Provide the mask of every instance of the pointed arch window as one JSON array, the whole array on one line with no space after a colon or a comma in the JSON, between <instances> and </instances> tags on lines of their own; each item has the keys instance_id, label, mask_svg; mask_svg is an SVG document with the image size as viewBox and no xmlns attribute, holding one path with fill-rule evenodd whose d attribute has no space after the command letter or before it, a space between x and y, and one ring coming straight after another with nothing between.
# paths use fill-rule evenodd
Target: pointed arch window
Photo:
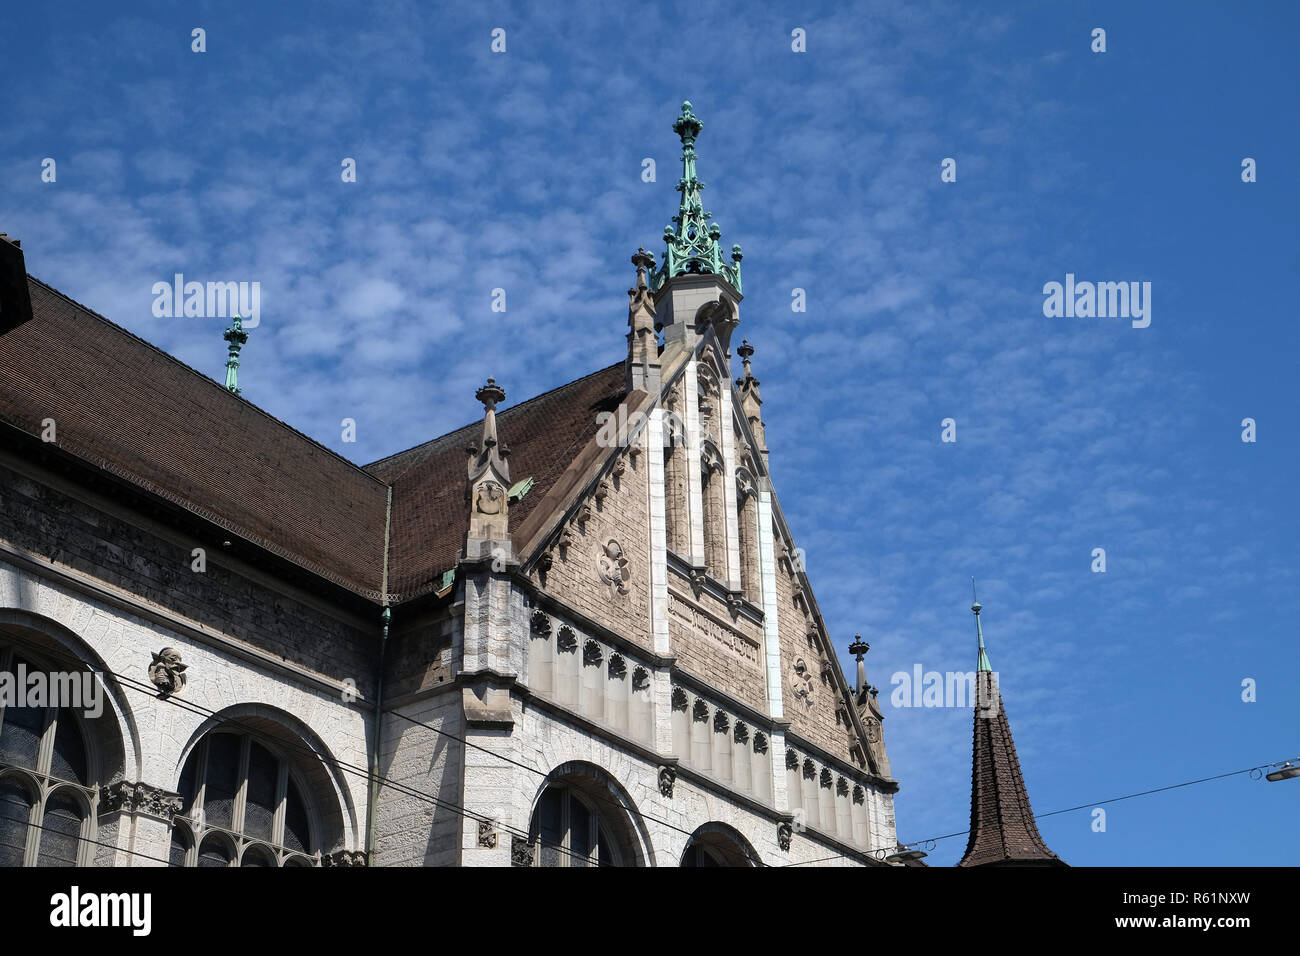
<instances>
[{"instance_id":1,"label":"pointed arch window","mask_svg":"<svg viewBox=\"0 0 1300 956\"><path fill-rule=\"evenodd\" d=\"M667 547L676 554L685 556L690 554L690 542L689 487L686 462L686 435L681 415L678 389L676 385L669 397L664 417L664 487Z\"/></svg>"},{"instance_id":2,"label":"pointed arch window","mask_svg":"<svg viewBox=\"0 0 1300 956\"><path fill-rule=\"evenodd\" d=\"M725 509L723 483L725 479L725 470L723 459L716 446L710 441L705 441L701 454L702 502L702 516L704 528L706 565L714 578L725 581L727 577L726 513Z\"/></svg>"},{"instance_id":3,"label":"pointed arch window","mask_svg":"<svg viewBox=\"0 0 1300 956\"><path fill-rule=\"evenodd\" d=\"M745 598L755 604L761 604L761 594L757 510L757 493L753 472L747 467L737 468L736 478L737 492L737 524L739 539L739 554L742 592Z\"/></svg>"}]
</instances>

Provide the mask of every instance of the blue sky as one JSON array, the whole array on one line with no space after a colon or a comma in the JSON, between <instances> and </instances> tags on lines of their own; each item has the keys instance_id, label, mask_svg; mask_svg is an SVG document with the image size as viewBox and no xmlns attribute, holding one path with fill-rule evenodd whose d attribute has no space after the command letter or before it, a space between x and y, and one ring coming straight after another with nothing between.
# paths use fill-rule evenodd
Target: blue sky
<instances>
[{"instance_id":1,"label":"blue sky","mask_svg":"<svg viewBox=\"0 0 1300 956\"><path fill-rule=\"evenodd\" d=\"M623 357L630 255L640 244L662 256L662 230L675 210L678 144L670 128L684 98L703 120L698 168L725 243L745 246L741 334L754 344L775 484L835 640L843 650L858 631L871 643L868 677L888 695L893 672L974 667L969 577L979 578L986 637L1038 813L1300 755L1298 670L1296 288L1300 278L1295 4L1093 3L648 4L640 6L516 4L251 4L34 4L10 11L0 45L7 88L0 128L0 229L21 238L31 273L216 378L224 376L223 320L153 317L151 285L172 277L260 281L262 314L240 368L245 397L359 463L451 430L481 413L472 392L490 373L517 402ZM1298 864L1300 781L1271 784L1238 777L1111 805L1104 834L1092 832L1087 810L1042 820L1048 845L1076 865ZM885 709L901 839L919 840L968 826L971 712L960 708ZM1151 327L1116 319L1043 317L1043 286L1073 272L1080 280L1152 282ZM930 862L952 864L965 847L960 837L938 843ZM957 159L957 183L939 182L944 157ZM356 158L357 183L340 182L342 158ZM206 29L207 53L190 52L192 28ZM507 313L490 311L492 288L507 290ZM1257 160L1258 182L1241 182L1242 158ZM341 442L341 419L357 420L356 444ZM57 160L57 182L41 183L42 158ZM1090 51L1092 28L1107 30L1107 52ZM1258 442L1240 441L1244 417L1257 420ZM791 312L791 289L806 289L807 312ZM940 442L942 419L956 419L957 442ZM643 158L657 160L657 182L641 181ZM807 53L791 52L794 28L807 31ZM1095 547L1106 549L1107 572L1090 571ZM1241 701L1243 679L1257 680L1257 702ZM489 51L496 27L506 30L506 53Z\"/></svg>"}]
</instances>

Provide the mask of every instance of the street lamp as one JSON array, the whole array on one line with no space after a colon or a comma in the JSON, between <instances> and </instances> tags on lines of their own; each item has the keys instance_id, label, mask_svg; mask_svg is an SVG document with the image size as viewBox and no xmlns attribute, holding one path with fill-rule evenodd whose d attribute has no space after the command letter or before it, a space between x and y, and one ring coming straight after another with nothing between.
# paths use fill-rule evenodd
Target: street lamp
<instances>
[{"instance_id":1,"label":"street lamp","mask_svg":"<svg viewBox=\"0 0 1300 956\"><path fill-rule=\"evenodd\" d=\"M1267 774L1265 779L1271 782L1275 782L1296 777L1300 777L1300 764L1296 764L1289 761L1272 765L1279 768Z\"/></svg>"},{"instance_id":2,"label":"street lamp","mask_svg":"<svg viewBox=\"0 0 1300 956\"><path fill-rule=\"evenodd\" d=\"M899 844L893 852L884 857L885 862L893 864L903 864L925 858L928 855L923 851L914 847Z\"/></svg>"}]
</instances>

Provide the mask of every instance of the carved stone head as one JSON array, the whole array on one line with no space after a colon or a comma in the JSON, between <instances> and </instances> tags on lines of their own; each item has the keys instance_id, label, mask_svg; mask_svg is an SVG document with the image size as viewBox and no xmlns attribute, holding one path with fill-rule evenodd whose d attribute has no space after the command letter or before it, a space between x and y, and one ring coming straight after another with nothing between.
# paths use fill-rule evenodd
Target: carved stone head
<instances>
[{"instance_id":1,"label":"carved stone head","mask_svg":"<svg viewBox=\"0 0 1300 956\"><path fill-rule=\"evenodd\" d=\"M483 483L478 487L476 495L476 509L480 514L491 515L501 514L503 504L504 492L501 486L495 482L488 481Z\"/></svg>"},{"instance_id":2,"label":"carved stone head","mask_svg":"<svg viewBox=\"0 0 1300 956\"><path fill-rule=\"evenodd\" d=\"M182 661L180 653L174 648L168 647L152 655L152 662L148 670L148 678L159 690L164 697L179 693L183 690L186 682L185 672L187 667Z\"/></svg>"}]
</instances>

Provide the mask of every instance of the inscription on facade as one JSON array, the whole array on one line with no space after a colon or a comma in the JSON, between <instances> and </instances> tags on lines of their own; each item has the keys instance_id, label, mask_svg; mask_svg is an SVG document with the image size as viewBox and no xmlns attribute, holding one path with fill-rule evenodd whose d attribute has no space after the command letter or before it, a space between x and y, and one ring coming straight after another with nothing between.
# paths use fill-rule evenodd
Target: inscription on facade
<instances>
[{"instance_id":1,"label":"inscription on facade","mask_svg":"<svg viewBox=\"0 0 1300 956\"><path fill-rule=\"evenodd\" d=\"M680 631L684 630L706 642L720 646L736 657L754 666L759 667L759 644L720 620L706 613L670 590L668 597L668 613L671 631L674 627Z\"/></svg>"}]
</instances>

